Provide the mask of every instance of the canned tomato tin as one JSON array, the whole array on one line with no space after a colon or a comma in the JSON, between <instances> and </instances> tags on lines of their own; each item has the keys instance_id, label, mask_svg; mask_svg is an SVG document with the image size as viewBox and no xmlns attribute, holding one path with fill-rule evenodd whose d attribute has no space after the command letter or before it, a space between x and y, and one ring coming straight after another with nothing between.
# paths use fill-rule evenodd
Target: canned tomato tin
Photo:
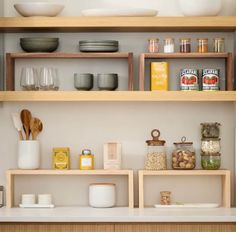
<instances>
[{"instance_id":1,"label":"canned tomato tin","mask_svg":"<svg viewBox=\"0 0 236 232\"><path fill-rule=\"evenodd\" d=\"M220 74L219 76L220 70L216 69L203 69L202 76L202 90L205 91L219 91L220 89Z\"/></svg>"},{"instance_id":2,"label":"canned tomato tin","mask_svg":"<svg viewBox=\"0 0 236 232\"><path fill-rule=\"evenodd\" d=\"M198 91L199 89L199 85L198 70L196 69L182 69L180 75L180 90L185 91Z\"/></svg>"}]
</instances>

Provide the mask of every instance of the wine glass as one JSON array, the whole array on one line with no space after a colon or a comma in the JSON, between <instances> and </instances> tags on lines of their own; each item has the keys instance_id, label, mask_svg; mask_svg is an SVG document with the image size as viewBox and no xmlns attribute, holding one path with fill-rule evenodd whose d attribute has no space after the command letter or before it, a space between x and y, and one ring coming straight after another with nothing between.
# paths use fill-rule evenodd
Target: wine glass
<instances>
[{"instance_id":1,"label":"wine glass","mask_svg":"<svg viewBox=\"0 0 236 232\"><path fill-rule=\"evenodd\" d=\"M54 79L53 68L50 68L44 67L40 69L40 76L39 81L40 89L46 91L55 89L54 88Z\"/></svg>"},{"instance_id":2,"label":"wine glass","mask_svg":"<svg viewBox=\"0 0 236 232\"><path fill-rule=\"evenodd\" d=\"M20 84L23 90L30 91L34 90L38 90L38 74L37 69L30 67L24 67L26 68L22 68L21 73L21 79Z\"/></svg>"}]
</instances>

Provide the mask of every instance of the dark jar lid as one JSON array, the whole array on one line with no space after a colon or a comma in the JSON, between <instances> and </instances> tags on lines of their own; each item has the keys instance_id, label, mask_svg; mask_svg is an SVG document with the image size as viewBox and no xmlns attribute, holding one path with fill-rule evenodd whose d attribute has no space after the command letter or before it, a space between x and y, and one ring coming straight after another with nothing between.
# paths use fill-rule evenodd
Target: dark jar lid
<instances>
[{"instance_id":1,"label":"dark jar lid","mask_svg":"<svg viewBox=\"0 0 236 232\"><path fill-rule=\"evenodd\" d=\"M186 142L186 138L184 135L181 139L181 142L175 142L174 145L193 145L193 142Z\"/></svg>"},{"instance_id":2,"label":"dark jar lid","mask_svg":"<svg viewBox=\"0 0 236 232\"><path fill-rule=\"evenodd\" d=\"M154 129L151 133L151 137L152 135L153 140L148 140L145 142L149 145L147 146L164 146L166 142L167 141L162 140L159 140L160 136L161 135L159 130L158 129Z\"/></svg>"}]
</instances>

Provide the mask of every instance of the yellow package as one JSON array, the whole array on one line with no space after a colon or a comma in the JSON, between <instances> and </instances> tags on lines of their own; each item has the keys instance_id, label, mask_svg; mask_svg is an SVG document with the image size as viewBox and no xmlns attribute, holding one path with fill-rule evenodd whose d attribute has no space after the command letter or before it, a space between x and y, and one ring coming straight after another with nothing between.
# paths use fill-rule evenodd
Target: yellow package
<instances>
[{"instance_id":1,"label":"yellow package","mask_svg":"<svg viewBox=\"0 0 236 232\"><path fill-rule=\"evenodd\" d=\"M151 62L151 91L168 91L168 63L166 62Z\"/></svg>"},{"instance_id":2,"label":"yellow package","mask_svg":"<svg viewBox=\"0 0 236 232\"><path fill-rule=\"evenodd\" d=\"M70 168L70 149L68 148L54 148L53 151L53 169L64 170L69 170Z\"/></svg>"}]
</instances>

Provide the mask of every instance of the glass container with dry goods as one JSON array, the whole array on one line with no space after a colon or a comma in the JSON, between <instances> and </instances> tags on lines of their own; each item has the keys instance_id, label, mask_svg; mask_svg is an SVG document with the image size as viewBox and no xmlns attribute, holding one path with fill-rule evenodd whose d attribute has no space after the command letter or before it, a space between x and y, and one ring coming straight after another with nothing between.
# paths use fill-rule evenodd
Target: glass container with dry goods
<instances>
[{"instance_id":1,"label":"glass container with dry goods","mask_svg":"<svg viewBox=\"0 0 236 232\"><path fill-rule=\"evenodd\" d=\"M159 39L152 39L154 38L148 40L148 49L149 53L158 53L159 51Z\"/></svg>"},{"instance_id":2,"label":"glass container with dry goods","mask_svg":"<svg viewBox=\"0 0 236 232\"><path fill-rule=\"evenodd\" d=\"M201 165L204 170L216 170L220 169L221 165L221 154L219 153L217 154L208 155L202 154L201 157Z\"/></svg>"},{"instance_id":3,"label":"glass container with dry goods","mask_svg":"<svg viewBox=\"0 0 236 232\"><path fill-rule=\"evenodd\" d=\"M195 151L193 147L193 143L191 142L186 142L186 137L181 138L181 142L174 143L175 148L174 149L172 155L172 168L178 170L191 170L195 168L196 164L196 160Z\"/></svg>"},{"instance_id":4,"label":"glass container with dry goods","mask_svg":"<svg viewBox=\"0 0 236 232\"><path fill-rule=\"evenodd\" d=\"M167 168L167 161L165 145L166 141L158 139L160 138L160 131L156 129L151 132L152 140L150 140L146 141L146 142L148 146L148 150L145 163L145 169L148 170L166 170Z\"/></svg>"},{"instance_id":5,"label":"glass container with dry goods","mask_svg":"<svg viewBox=\"0 0 236 232\"><path fill-rule=\"evenodd\" d=\"M172 38L166 38L164 41L164 53L174 53L174 39Z\"/></svg>"},{"instance_id":6,"label":"glass container with dry goods","mask_svg":"<svg viewBox=\"0 0 236 232\"><path fill-rule=\"evenodd\" d=\"M219 138L204 138L206 139L202 139L201 144L201 149L203 153L207 155L216 154L220 152L221 148L220 141L222 140Z\"/></svg>"},{"instance_id":7,"label":"glass container with dry goods","mask_svg":"<svg viewBox=\"0 0 236 232\"><path fill-rule=\"evenodd\" d=\"M198 44L197 48L197 52L200 53L207 53L208 51L208 39L206 38L201 38L197 39Z\"/></svg>"},{"instance_id":8,"label":"glass container with dry goods","mask_svg":"<svg viewBox=\"0 0 236 232\"><path fill-rule=\"evenodd\" d=\"M191 39L189 38L185 39L180 39L180 52L183 53L191 53Z\"/></svg>"},{"instance_id":9,"label":"glass container with dry goods","mask_svg":"<svg viewBox=\"0 0 236 232\"><path fill-rule=\"evenodd\" d=\"M171 205L171 192L167 191L163 191L161 192L160 193L160 199L161 205Z\"/></svg>"},{"instance_id":10,"label":"glass container with dry goods","mask_svg":"<svg viewBox=\"0 0 236 232\"><path fill-rule=\"evenodd\" d=\"M219 138L220 134L220 128L221 124L217 122L213 123L201 123L201 132L202 138Z\"/></svg>"},{"instance_id":11,"label":"glass container with dry goods","mask_svg":"<svg viewBox=\"0 0 236 232\"><path fill-rule=\"evenodd\" d=\"M224 53L225 51L225 39L223 38L216 38L213 40L214 44L214 52L217 53Z\"/></svg>"}]
</instances>

